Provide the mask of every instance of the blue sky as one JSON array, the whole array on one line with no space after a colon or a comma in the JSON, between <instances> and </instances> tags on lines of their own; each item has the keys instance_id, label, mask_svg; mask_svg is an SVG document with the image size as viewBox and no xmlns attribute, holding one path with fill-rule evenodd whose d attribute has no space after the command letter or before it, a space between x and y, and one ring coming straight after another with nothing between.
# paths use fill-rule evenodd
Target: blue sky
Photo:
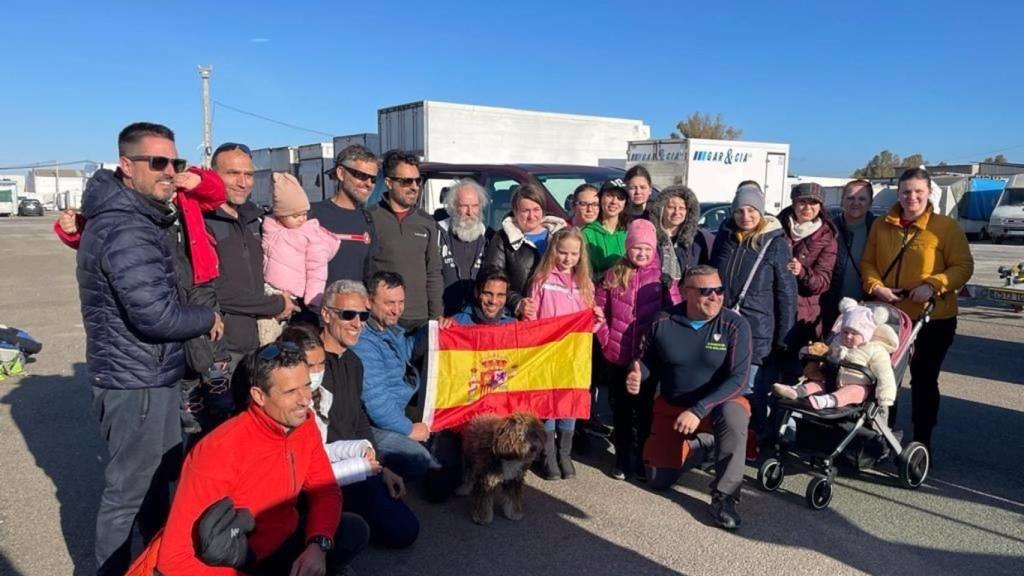
<instances>
[{"instance_id":1,"label":"blue sky","mask_svg":"<svg viewBox=\"0 0 1024 576\"><path fill-rule=\"evenodd\" d=\"M128 122L145 119L165 123L177 132L180 155L200 160L201 110L197 64L213 64L212 97L229 105L334 135L376 130L377 108L425 99L644 119L658 138L669 135L677 121L693 111L717 113L744 131L743 139L790 142L792 172L843 177L885 147L901 155L922 152L929 161L970 161L1002 151L1010 160L1024 161L1024 117L1021 113L1020 42L1017 36L1024 3L886 2L557 2L449 2L137 2L19 2L5 8L0 64L6 87L0 91L0 166L52 160L114 160L116 132ZM323 137L271 124L218 107L214 117L214 142L241 141L256 147L317 142Z\"/></svg>"}]
</instances>

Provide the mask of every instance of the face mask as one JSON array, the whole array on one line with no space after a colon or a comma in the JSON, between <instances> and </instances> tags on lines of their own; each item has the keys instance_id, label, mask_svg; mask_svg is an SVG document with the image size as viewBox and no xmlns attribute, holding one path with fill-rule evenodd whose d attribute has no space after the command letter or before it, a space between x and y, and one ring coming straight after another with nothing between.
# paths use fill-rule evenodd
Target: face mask
<instances>
[{"instance_id":1,"label":"face mask","mask_svg":"<svg viewBox=\"0 0 1024 576\"><path fill-rule=\"evenodd\" d=\"M318 389L321 385L324 378L325 373L326 372L322 371L317 373L309 373L310 378L311 390L314 391Z\"/></svg>"}]
</instances>

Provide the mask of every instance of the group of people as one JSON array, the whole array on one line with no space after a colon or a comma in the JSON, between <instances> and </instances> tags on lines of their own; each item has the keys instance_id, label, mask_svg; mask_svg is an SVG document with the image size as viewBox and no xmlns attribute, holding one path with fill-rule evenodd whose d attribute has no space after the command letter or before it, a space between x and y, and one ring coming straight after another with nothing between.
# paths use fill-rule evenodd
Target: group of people
<instances>
[{"instance_id":1,"label":"group of people","mask_svg":"<svg viewBox=\"0 0 1024 576\"><path fill-rule=\"evenodd\" d=\"M765 196L756 182L741 182L721 230L702 230L697 195L684 185L669 186L653 197L650 173L636 165L621 178L576 189L570 221L546 213L546 190L528 182L517 187L498 231L483 224L490 198L482 184L467 178L451 185L444 199L447 217L439 222L419 208L421 181L417 156L396 150L379 157L358 144L339 151L328 174L337 184L332 198L311 205L293 176L275 173L272 209L267 214L249 200L253 178L251 151L233 142L216 148L211 169L189 168L178 158L172 131L158 124L135 123L120 132L118 170L97 172L87 185L81 213L62 213L54 230L79 253L77 266L95 411L110 455L97 523L96 558L102 574L124 574L130 562L133 529L140 532L153 566L161 575L207 573L226 566L249 573L350 573L350 561L368 542L387 547L409 547L419 535L416 514L403 502L407 482L449 473L458 433L434 435L422 418L426 324L488 325L594 311L593 428L607 430L603 417L610 405L615 460L608 466L611 478L645 480L653 490L667 489L687 467L713 453L716 475L709 512L721 527L740 526L736 505L750 443L765 431L773 385L799 376L798 348L827 336L843 297L874 298L915 314L934 299L933 320L921 331L912 365L914 438L929 445L938 410L938 372L956 328L956 293L974 269L967 242L956 222L932 211L928 172L910 169L899 180L899 203L877 220L870 212L872 186L855 179L843 189L842 214L829 219L820 186L802 183L792 191L792 205L776 217L765 212ZM547 480L573 478L574 419L552 419L536 473ZM366 205L379 178L386 185L378 203Z\"/></svg>"}]
</instances>

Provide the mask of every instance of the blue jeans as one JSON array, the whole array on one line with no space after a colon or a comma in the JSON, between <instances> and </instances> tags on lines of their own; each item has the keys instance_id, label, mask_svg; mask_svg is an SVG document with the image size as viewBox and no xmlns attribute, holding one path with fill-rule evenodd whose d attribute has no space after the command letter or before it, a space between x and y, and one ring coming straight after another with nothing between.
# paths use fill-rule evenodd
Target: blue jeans
<instances>
[{"instance_id":1,"label":"blue jeans","mask_svg":"<svg viewBox=\"0 0 1024 576\"><path fill-rule=\"evenodd\" d=\"M370 542L377 546L388 548L404 548L410 546L417 539L420 527L419 522L415 514L403 500L392 498L380 474L362 481L342 487L346 512L351 512L363 518L370 527Z\"/></svg>"},{"instance_id":2,"label":"blue jeans","mask_svg":"<svg viewBox=\"0 0 1024 576\"><path fill-rule=\"evenodd\" d=\"M548 419L544 421L545 429L549 432L555 431L557 424L557 429L560 431L572 431L575 429L576 419Z\"/></svg>"},{"instance_id":3,"label":"blue jeans","mask_svg":"<svg viewBox=\"0 0 1024 576\"><path fill-rule=\"evenodd\" d=\"M428 469L440 467L427 448L422 444L403 434L375 427L372 427L378 454L383 464L407 480L413 480L418 479L424 475Z\"/></svg>"}]
</instances>

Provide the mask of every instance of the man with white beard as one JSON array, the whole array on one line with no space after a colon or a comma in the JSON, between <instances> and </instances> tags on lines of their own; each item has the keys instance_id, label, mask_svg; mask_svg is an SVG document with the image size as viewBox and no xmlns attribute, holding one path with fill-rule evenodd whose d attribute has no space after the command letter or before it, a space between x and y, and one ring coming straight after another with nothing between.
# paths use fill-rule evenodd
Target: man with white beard
<instances>
[{"instance_id":1,"label":"man with white beard","mask_svg":"<svg viewBox=\"0 0 1024 576\"><path fill-rule=\"evenodd\" d=\"M439 249L442 261L444 315L448 317L460 312L466 306L473 303L475 280L481 266L484 250L494 231L485 226L482 215L490 200L484 188L470 177L461 180L449 190L445 198L445 203L449 218L438 223L439 233L438 237Z\"/></svg>"}]
</instances>

